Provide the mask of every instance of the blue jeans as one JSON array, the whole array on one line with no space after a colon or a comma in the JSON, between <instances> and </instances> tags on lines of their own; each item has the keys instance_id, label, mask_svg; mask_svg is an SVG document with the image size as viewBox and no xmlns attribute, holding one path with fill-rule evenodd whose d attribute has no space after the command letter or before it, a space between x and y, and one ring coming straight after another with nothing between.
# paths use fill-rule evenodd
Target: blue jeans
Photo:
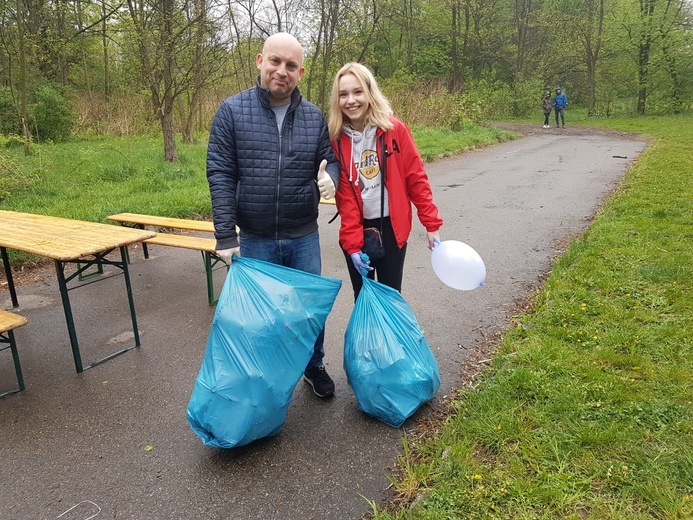
<instances>
[{"instance_id":1,"label":"blue jeans","mask_svg":"<svg viewBox=\"0 0 693 520\"><path fill-rule=\"evenodd\" d=\"M239 238L241 256L265 261L317 275L321 275L321 259L319 237L318 230L303 237L296 238L278 239L249 234L241 231ZM324 326L315 343L313 355L306 368L310 368L322 365L324 356L324 336L325 332Z\"/></svg>"}]
</instances>

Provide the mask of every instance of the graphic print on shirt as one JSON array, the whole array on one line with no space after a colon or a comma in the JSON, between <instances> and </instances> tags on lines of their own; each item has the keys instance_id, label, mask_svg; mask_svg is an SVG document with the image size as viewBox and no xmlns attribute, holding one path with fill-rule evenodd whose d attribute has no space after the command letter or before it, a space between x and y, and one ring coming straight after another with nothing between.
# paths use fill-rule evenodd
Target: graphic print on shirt
<instances>
[{"instance_id":1,"label":"graphic print on shirt","mask_svg":"<svg viewBox=\"0 0 693 520\"><path fill-rule=\"evenodd\" d=\"M361 176L362 176L366 179L371 180L375 178L379 173L380 169L378 157L376 151L368 149L362 151L359 163L357 164L357 168Z\"/></svg>"}]
</instances>

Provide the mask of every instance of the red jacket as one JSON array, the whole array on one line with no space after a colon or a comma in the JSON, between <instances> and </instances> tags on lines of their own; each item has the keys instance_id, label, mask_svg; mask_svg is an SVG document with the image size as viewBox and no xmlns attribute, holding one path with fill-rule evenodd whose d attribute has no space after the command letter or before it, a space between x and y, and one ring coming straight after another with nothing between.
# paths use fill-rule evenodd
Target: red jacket
<instances>
[{"instance_id":1,"label":"red jacket","mask_svg":"<svg viewBox=\"0 0 693 520\"><path fill-rule=\"evenodd\" d=\"M435 232L442 226L443 222L434 203L430 185L421 156L416 146L409 126L391 116L394 129L386 131L377 129L377 156L382 159L381 141L380 137L385 131L385 146L387 154L386 177L386 187L388 192L389 212L394 233L400 248L407 242L412 228L412 202L417 209L418 218L428 232ZM340 179L336 193L336 204L341 220L339 235L340 245L350 254L360 251L363 246L363 206L360 187L349 181L348 161L352 161L351 139L343 132L337 141L331 143L340 162Z\"/></svg>"}]
</instances>

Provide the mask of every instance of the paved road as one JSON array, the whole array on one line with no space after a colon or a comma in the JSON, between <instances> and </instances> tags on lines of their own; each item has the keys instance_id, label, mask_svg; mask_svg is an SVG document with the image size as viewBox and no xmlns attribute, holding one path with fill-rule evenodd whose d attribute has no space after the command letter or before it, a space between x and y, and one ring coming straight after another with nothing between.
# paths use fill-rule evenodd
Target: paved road
<instances>
[{"instance_id":1,"label":"paved road","mask_svg":"<svg viewBox=\"0 0 693 520\"><path fill-rule=\"evenodd\" d=\"M92 519L358 519L370 509L365 499L383 498L404 431L416 425L411 419L398 431L360 413L341 366L342 342L353 299L337 240L338 222L327 224L334 211L327 206L320 217L325 275L346 279L327 325L327 362L338 388L334 400L318 401L306 384L299 382L281 435L237 450L222 451L205 447L187 426L185 410L201 359L214 310L207 305L202 261L195 252L159 247L147 261L134 252L131 270L143 346L81 374L75 374L53 269L39 270L19 291L20 309L31 321L17 332L27 386L26 391L0 400L0 518L8 520L43 519L81 520ZM642 140L615 135L578 135L567 130L561 133L551 130L428 166L436 200L445 219L442 239L458 239L475 247L487 265L487 286L473 291L456 291L443 285L433 274L422 228L417 227L411 238L403 291L424 330L441 366L442 384L436 404L464 381L459 374L465 360L506 324L518 301L531 292L570 238L585 229L598 206L618 184L626 169L646 145ZM98 358L106 337L109 350L126 338L129 324L120 283L112 280L73 292L84 361ZM14 377L8 352L0 356L0 388ZM0 291L0 307L9 309L9 294L4 286ZM430 413L426 407L416 417Z\"/></svg>"}]
</instances>

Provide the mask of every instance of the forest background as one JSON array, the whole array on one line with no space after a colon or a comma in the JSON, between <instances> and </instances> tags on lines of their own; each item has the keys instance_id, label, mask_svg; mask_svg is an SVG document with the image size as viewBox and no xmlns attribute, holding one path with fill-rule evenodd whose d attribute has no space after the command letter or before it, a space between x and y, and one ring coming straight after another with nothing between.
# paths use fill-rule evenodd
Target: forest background
<instances>
[{"instance_id":1,"label":"forest background","mask_svg":"<svg viewBox=\"0 0 693 520\"><path fill-rule=\"evenodd\" d=\"M32 141L60 141L70 136L162 134L165 161L177 161L176 136L189 144L206 131L221 100L254 84L257 73L255 58L267 36L281 30L295 34L305 46L307 72L300 85L304 96L326 110L334 73L347 61L360 61L374 70L397 115L412 125L456 128L493 117L523 116L538 112L543 92L561 85L569 98L570 108L581 107L594 117L636 114L674 114L690 110L693 105L693 2L687 0L277 0L0 0L0 134L5 145L24 144L28 152Z\"/></svg>"}]
</instances>

